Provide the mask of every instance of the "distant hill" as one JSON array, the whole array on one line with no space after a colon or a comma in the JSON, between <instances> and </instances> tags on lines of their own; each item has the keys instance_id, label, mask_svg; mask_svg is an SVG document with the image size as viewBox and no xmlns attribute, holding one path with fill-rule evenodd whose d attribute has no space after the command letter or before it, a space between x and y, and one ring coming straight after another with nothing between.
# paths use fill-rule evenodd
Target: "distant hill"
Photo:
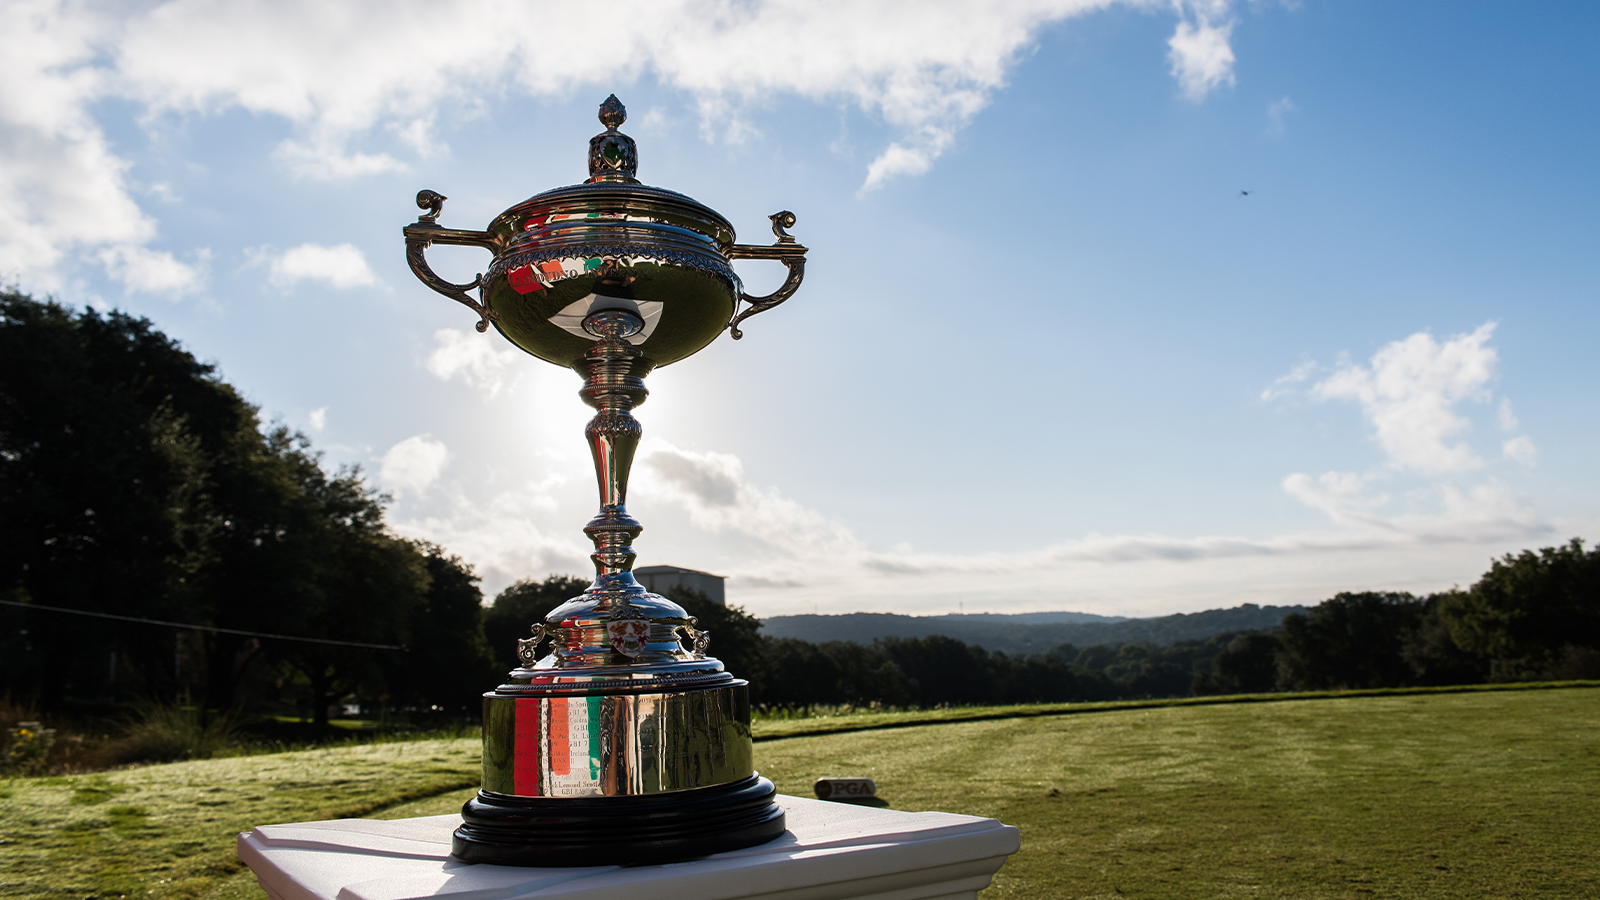
<instances>
[{"instance_id":1,"label":"distant hill","mask_svg":"<svg viewBox=\"0 0 1600 900\"><path fill-rule=\"evenodd\" d=\"M763 631L767 636L796 638L816 643L839 640L866 643L885 637L913 638L940 635L1010 654L1044 653L1064 643L1080 647L1137 642L1160 644L1202 639L1222 632L1264 629L1278 626L1287 615L1306 612L1306 606L1264 607L1246 604L1235 608L1139 619L1068 612L919 616L878 613L776 616L763 619Z\"/></svg>"}]
</instances>

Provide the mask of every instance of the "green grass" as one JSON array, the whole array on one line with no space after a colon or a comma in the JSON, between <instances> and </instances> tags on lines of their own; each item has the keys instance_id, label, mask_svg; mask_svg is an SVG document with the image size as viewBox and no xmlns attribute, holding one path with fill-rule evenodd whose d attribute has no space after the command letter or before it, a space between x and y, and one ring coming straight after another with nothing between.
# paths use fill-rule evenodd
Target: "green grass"
<instances>
[{"instance_id":1,"label":"green grass","mask_svg":"<svg viewBox=\"0 0 1600 900\"><path fill-rule=\"evenodd\" d=\"M910 810L940 809L994 817L1022 829L1023 848L1003 869L985 898L1212 897L1593 897L1600 870L1600 690L1569 689L1404 695L1207 706L1169 706L1086 715L966 722L773 741L758 747L758 765L786 793L804 793L818 775L870 775L891 807Z\"/></svg>"},{"instance_id":2,"label":"green grass","mask_svg":"<svg viewBox=\"0 0 1600 900\"><path fill-rule=\"evenodd\" d=\"M454 740L380 744L151 766L94 775L13 779L0 786L0 896L81 900L125 897L183 898L199 896L242 868L234 856L235 835L260 824L368 815L410 800L477 784L480 774L477 741Z\"/></svg>"},{"instance_id":3,"label":"green grass","mask_svg":"<svg viewBox=\"0 0 1600 900\"><path fill-rule=\"evenodd\" d=\"M996 817L1023 830L1023 845L983 897L1096 898L1590 897L1600 875L1600 689L1566 689L1388 693L1221 704L1161 702L1088 711L1084 706L865 714L761 724L757 764L785 793L805 795L820 775L871 775L892 808L944 810ZM18 779L0 796L0 895L60 898L139 896L240 900L264 896L233 859L233 835L253 825L350 815L395 818L456 812L476 784L477 744L464 740L379 745L160 766L73 779ZM807 723L834 733L787 737L782 730Z\"/></svg>"},{"instance_id":4,"label":"green grass","mask_svg":"<svg viewBox=\"0 0 1600 900\"><path fill-rule=\"evenodd\" d=\"M823 707L792 713L758 714L753 724L756 742L803 735L837 734L857 731L907 727L918 724L1069 715L1138 709L1284 702L1311 699L1562 689L1576 687L1600 687L1600 681L1578 681L1497 683L1458 686L1281 692L1176 698L1028 704L883 711L867 707Z\"/></svg>"}]
</instances>

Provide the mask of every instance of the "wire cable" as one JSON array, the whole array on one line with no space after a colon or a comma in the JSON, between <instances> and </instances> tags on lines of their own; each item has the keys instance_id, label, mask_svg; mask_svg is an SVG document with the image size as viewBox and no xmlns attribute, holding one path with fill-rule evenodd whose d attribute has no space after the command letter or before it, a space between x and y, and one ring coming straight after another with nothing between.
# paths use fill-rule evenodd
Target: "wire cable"
<instances>
[{"instance_id":1,"label":"wire cable","mask_svg":"<svg viewBox=\"0 0 1600 900\"><path fill-rule=\"evenodd\" d=\"M278 640L409 652L404 645L393 645L293 636L211 626L203 626L113 614L95 612L12 601L0 600L0 605L22 608L157 625L204 632L221 633Z\"/></svg>"}]
</instances>

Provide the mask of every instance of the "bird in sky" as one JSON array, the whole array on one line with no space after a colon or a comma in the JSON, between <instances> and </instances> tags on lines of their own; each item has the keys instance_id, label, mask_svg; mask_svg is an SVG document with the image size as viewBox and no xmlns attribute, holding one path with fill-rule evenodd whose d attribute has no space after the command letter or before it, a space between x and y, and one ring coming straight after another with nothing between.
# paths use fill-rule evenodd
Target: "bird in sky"
<instances>
[{"instance_id":1,"label":"bird in sky","mask_svg":"<svg viewBox=\"0 0 1600 900\"><path fill-rule=\"evenodd\" d=\"M1245 190L1241 190L1240 193L1241 196L1249 196L1250 192L1251 191Z\"/></svg>"}]
</instances>

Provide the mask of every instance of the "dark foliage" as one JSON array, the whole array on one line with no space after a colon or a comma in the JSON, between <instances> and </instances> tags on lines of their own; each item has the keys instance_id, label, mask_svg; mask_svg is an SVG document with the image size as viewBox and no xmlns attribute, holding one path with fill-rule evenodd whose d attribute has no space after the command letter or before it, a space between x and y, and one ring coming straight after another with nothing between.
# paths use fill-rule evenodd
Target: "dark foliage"
<instances>
[{"instance_id":1,"label":"dark foliage","mask_svg":"<svg viewBox=\"0 0 1600 900\"><path fill-rule=\"evenodd\" d=\"M1461 649L1452 638L1447 625L1439 611L1449 594L1436 594L1424 599L1415 626L1405 635L1400 654L1411 670L1414 684L1433 686L1480 683L1489 678L1491 666L1490 658Z\"/></svg>"},{"instance_id":2,"label":"dark foliage","mask_svg":"<svg viewBox=\"0 0 1600 900\"><path fill-rule=\"evenodd\" d=\"M529 637L533 625L542 621L555 608L579 595L590 585L589 581L572 576L552 575L541 581L522 579L503 589L483 615L483 630L489 653L498 674L495 685L504 680L503 675L518 666L517 641Z\"/></svg>"},{"instance_id":3,"label":"dark foliage","mask_svg":"<svg viewBox=\"0 0 1600 900\"><path fill-rule=\"evenodd\" d=\"M362 643L415 645L428 665L444 665L452 634L477 647L479 610L460 594L458 564L390 533L383 521L385 498L371 490L355 468L328 474L304 437L279 426L262 430L257 410L205 365L142 318L75 310L13 292L0 292L0 523L0 595L12 602L239 630ZM294 700L324 723L331 703L350 694L366 704L394 691L427 702L418 678L401 688L408 671L397 651L321 645L6 607L0 613L0 688L52 712L93 703L182 698L219 710L263 700Z\"/></svg>"},{"instance_id":4,"label":"dark foliage","mask_svg":"<svg viewBox=\"0 0 1600 900\"><path fill-rule=\"evenodd\" d=\"M664 595L680 605L697 620L697 627L710 633L710 642L707 653L724 663L725 670L756 685L764 684L764 662L768 640L761 632L761 621L745 612L742 607L717 605L703 591L683 586L674 586L666 589Z\"/></svg>"},{"instance_id":5,"label":"dark foliage","mask_svg":"<svg viewBox=\"0 0 1600 900\"><path fill-rule=\"evenodd\" d=\"M794 638L777 638L768 640L761 679L753 684L753 702L782 707L797 708L840 703L841 669L823 646ZM856 649L859 645L849 644L844 646Z\"/></svg>"},{"instance_id":6,"label":"dark foliage","mask_svg":"<svg viewBox=\"0 0 1600 900\"><path fill-rule=\"evenodd\" d=\"M1439 612L1456 644L1472 653L1495 658L1494 675L1500 678L1567 677L1600 677L1600 550L1585 552L1581 539L1573 539L1568 545L1504 556L1469 591L1448 593L1440 602Z\"/></svg>"},{"instance_id":7,"label":"dark foliage","mask_svg":"<svg viewBox=\"0 0 1600 900\"><path fill-rule=\"evenodd\" d=\"M1283 646L1275 632L1255 632L1233 636L1213 660L1211 672L1203 673L1196 682L1196 694L1224 694L1269 692L1275 690L1277 684L1278 666L1277 658Z\"/></svg>"},{"instance_id":8,"label":"dark foliage","mask_svg":"<svg viewBox=\"0 0 1600 900\"><path fill-rule=\"evenodd\" d=\"M408 654L382 654L390 705L424 711L446 719L475 718L481 714L481 694L499 682L503 673L490 655L484 636L485 612L477 576L468 564L434 544L422 544L428 588L410 614Z\"/></svg>"},{"instance_id":9,"label":"dark foliage","mask_svg":"<svg viewBox=\"0 0 1600 900\"><path fill-rule=\"evenodd\" d=\"M1301 690L1368 688L1409 685L1415 676L1402 654L1407 634L1418 627L1422 602L1408 593L1382 592L1341 593L1310 610L1307 614L1287 617L1280 629L1279 684L1286 689Z\"/></svg>"},{"instance_id":10,"label":"dark foliage","mask_svg":"<svg viewBox=\"0 0 1600 900\"><path fill-rule=\"evenodd\" d=\"M205 546L228 523L217 515L219 483L227 483L255 429L255 412L205 366L145 321L120 314L77 313L12 292L0 293L0 519L6 530L0 545L0 594L12 601L171 619L204 604ZM120 648L126 665L148 671L157 686L175 688L171 667L150 665L156 658L174 656L174 636L158 628L84 618L57 622L23 611L7 610L1 655L7 687L54 710L70 695L104 695L115 676L107 651Z\"/></svg>"}]
</instances>

